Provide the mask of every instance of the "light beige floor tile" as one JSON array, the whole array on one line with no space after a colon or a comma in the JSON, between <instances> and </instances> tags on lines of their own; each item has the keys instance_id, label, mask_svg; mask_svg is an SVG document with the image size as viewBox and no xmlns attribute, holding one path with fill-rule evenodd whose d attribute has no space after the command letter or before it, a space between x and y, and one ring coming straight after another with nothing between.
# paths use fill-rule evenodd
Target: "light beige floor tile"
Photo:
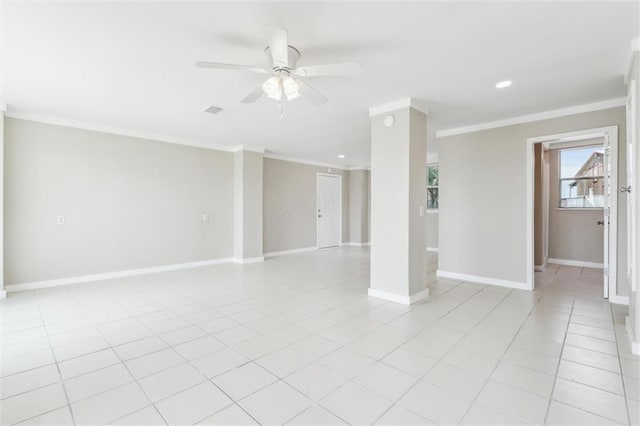
<instances>
[{"instance_id":1,"label":"light beige floor tile","mask_svg":"<svg viewBox=\"0 0 640 426\"><path fill-rule=\"evenodd\" d=\"M551 393L555 378L554 376L534 370L519 366L514 364L504 363L500 363L491 377L492 380L501 383L536 394L543 397L548 398Z\"/></svg>"},{"instance_id":2,"label":"light beige floor tile","mask_svg":"<svg viewBox=\"0 0 640 426\"><path fill-rule=\"evenodd\" d=\"M530 425L530 423L515 418L488 408L478 404L474 404L468 411L460 424L465 425Z\"/></svg>"},{"instance_id":3,"label":"light beige floor tile","mask_svg":"<svg viewBox=\"0 0 640 426\"><path fill-rule=\"evenodd\" d=\"M207 379L201 373L192 366L188 364L182 364L142 378L138 382L148 397L152 402L156 402L195 385L202 382Z\"/></svg>"},{"instance_id":4,"label":"light beige floor tile","mask_svg":"<svg viewBox=\"0 0 640 426\"><path fill-rule=\"evenodd\" d=\"M346 425L346 423L325 409L317 405L315 405L310 407L292 419L287 425L298 425L302 426L319 425Z\"/></svg>"},{"instance_id":5,"label":"light beige floor tile","mask_svg":"<svg viewBox=\"0 0 640 426\"><path fill-rule=\"evenodd\" d=\"M130 383L123 386L101 393L80 401L71 405L74 418L77 424L104 424L115 420L148 406L150 402L136 383Z\"/></svg>"},{"instance_id":6,"label":"light beige floor tile","mask_svg":"<svg viewBox=\"0 0 640 426\"><path fill-rule=\"evenodd\" d=\"M409 425L434 425L436 424L419 415L397 404L393 406L378 419L374 424L384 426Z\"/></svg>"},{"instance_id":7,"label":"light beige floor tile","mask_svg":"<svg viewBox=\"0 0 640 426\"><path fill-rule=\"evenodd\" d=\"M531 423L538 424L543 423L548 402L548 398L544 398L537 395L514 388L497 382L489 381L477 397L477 403L514 417Z\"/></svg>"},{"instance_id":8,"label":"light beige floor tile","mask_svg":"<svg viewBox=\"0 0 640 426\"><path fill-rule=\"evenodd\" d=\"M8 425L23 421L61 407L67 404L67 400L61 383L57 383L1 400L0 402L0 420L3 425Z\"/></svg>"},{"instance_id":9,"label":"light beige floor tile","mask_svg":"<svg viewBox=\"0 0 640 426\"><path fill-rule=\"evenodd\" d=\"M70 410L68 406L67 406L54 410L33 418L27 420L18 424L23 425L31 425L50 426L54 425L58 426L67 425L74 425Z\"/></svg>"},{"instance_id":10,"label":"light beige floor tile","mask_svg":"<svg viewBox=\"0 0 640 426\"><path fill-rule=\"evenodd\" d=\"M68 379L97 370L106 367L112 366L121 362L115 352L111 349L106 349L101 351L96 352L68 360L58 363L60 373L63 379Z\"/></svg>"},{"instance_id":11,"label":"light beige floor tile","mask_svg":"<svg viewBox=\"0 0 640 426\"><path fill-rule=\"evenodd\" d=\"M467 371L444 363L439 363L426 373L422 380L466 399L472 401L480 391L486 381L485 377Z\"/></svg>"},{"instance_id":12,"label":"light beige floor tile","mask_svg":"<svg viewBox=\"0 0 640 426\"><path fill-rule=\"evenodd\" d=\"M203 374L207 377L210 378L217 376L235 368L248 362L248 360L242 355L231 349L223 349L223 350L212 353L191 361L192 364Z\"/></svg>"},{"instance_id":13,"label":"light beige floor tile","mask_svg":"<svg viewBox=\"0 0 640 426\"><path fill-rule=\"evenodd\" d=\"M311 401L291 387L280 380L238 402L240 406L261 424L282 424L290 420L303 411L311 405Z\"/></svg>"},{"instance_id":14,"label":"light beige floor tile","mask_svg":"<svg viewBox=\"0 0 640 426\"><path fill-rule=\"evenodd\" d=\"M581 426L588 425L615 425L620 424L613 421L562 403L555 401L551 401L545 425L552 425L562 426L573 425L577 425Z\"/></svg>"},{"instance_id":15,"label":"light beige floor tile","mask_svg":"<svg viewBox=\"0 0 640 426\"><path fill-rule=\"evenodd\" d=\"M321 405L344 420L351 424L370 424L388 409L392 405L391 401L358 384L351 382L347 382L343 386L332 392L320 402Z\"/></svg>"},{"instance_id":16,"label":"light beige floor tile","mask_svg":"<svg viewBox=\"0 0 640 426\"><path fill-rule=\"evenodd\" d=\"M278 380L278 378L254 363L247 363L228 372L218 376L213 379L214 383L233 399L237 401L257 391Z\"/></svg>"},{"instance_id":17,"label":"light beige floor tile","mask_svg":"<svg viewBox=\"0 0 640 426\"><path fill-rule=\"evenodd\" d=\"M318 401L343 384L347 380L344 376L337 373L318 363L314 363L301 369L286 377L284 380L312 400Z\"/></svg>"},{"instance_id":18,"label":"light beige floor tile","mask_svg":"<svg viewBox=\"0 0 640 426\"><path fill-rule=\"evenodd\" d=\"M233 425L238 426L257 425L256 421L240 407L236 403L223 409L217 413L207 418L198 424L201 425L215 425L226 426Z\"/></svg>"},{"instance_id":19,"label":"light beige floor tile","mask_svg":"<svg viewBox=\"0 0 640 426\"><path fill-rule=\"evenodd\" d=\"M621 395L624 395L621 377L619 374L581 364L575 363L570 361L562 360L558 372L558 377L595 387L603 390Z\"/></svg>"},{"instance_id":20,"label":"light beige floor tile","mask_svg":"<svg viewBox=\"0 0 640 426\"><path fill-rule=\"evenodd\" d=\"M399 401L400 405L424 417L433 422L440 424L458 424L462 419L470 404L467 400L428 383L420 381Z\"/></svg>"},{"instance_id":21,"label":"light beige floor tile","mask_svg":"<svg viewBox=\"0 0 640 426\"><path fill-rule=\"evenodd\" d=\"M163 417L170 424L180 425L189 424L194 424L203 420L227 406L233 403L226 395L210 382L207 381L172 396L157 403L156 406Z\"/></svg>"},{"instance_id":22,"label":"light beige floor tile","mask_svg":"<svg viewBox=\"0 0 640 426\"><path fill-rule=\"evenodd\" d=\"M627 419L627 412L624 397L617 395L592 387L558 378L554 388L553 399L566 404L615 421L619 423L626 423Z\"/></svg>"},{"instance_id":23,"label":"light beige floor tile","mask_svg":"<svg viewBox=\"0 0 640 426\"><path fill-rule=\"evenodd\" d=\"M166 424L164 420L157 411L155 407L150 406L143 409L130 414L123 417L111 423L112 425L127 426L158 425L164 425Z\"/></svg>"},{"instance_id":24,"label":"light beige floor tile","mask_svg":"<svg viewBox=\"0 0 640 426\"><path fill-rule=\"evenodd\" d=\"M48 385L61 381L56 365L52 364L5 377L0 380L0 397L3 399Z\"/></svg>"},{"instance_id":25,"label":"light beige floor tile","mask_svg":"<svg viewBox=\"0 0 640 426\"><path fill-rule=\"evenodd\" d=\"M379 362L374 364L357 375L353 380L359 383L371 390L393 401L397 401L417 380L415 377Z\"/></svg>"},{"instance_id":26,"label":"light beige floor tile","mask_svg":"<svg viewBox=\"0 0 640 426\"><path fill-rule=\"evenodd\" d=\"M134 379L127 369L123 364L115 364L115 365L94 371L65 381L64 383L70 403L76 402L88 397L120 386L133 381Z\"/></svg>"}]
</instances>

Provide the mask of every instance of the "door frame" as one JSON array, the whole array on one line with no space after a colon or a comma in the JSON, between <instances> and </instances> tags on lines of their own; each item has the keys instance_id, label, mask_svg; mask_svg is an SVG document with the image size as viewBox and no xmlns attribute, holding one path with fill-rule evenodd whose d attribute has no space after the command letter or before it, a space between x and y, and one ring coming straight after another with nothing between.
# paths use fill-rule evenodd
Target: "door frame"
<instances>
[{"instance_id":1,"label":"door frame","mask_svg":"<svg viewBox=\"0 0 640 426\"><path fill-rule=\"evenodd\" d=\"M534 143L576 141L601 137L609 139L611 147L610 160L612 164L610 181L611 193L611 208L609 216L609 264L604 266L608 268L609 286L609 301L618 304L629 304L629 297L617 295L617 263L618 217L618 148L619 144L618 125L580 130L528 138L526 148L526 244L527 264L526 262L527 285L530 290L534 290L534 186Z\"/></svg>"},{"instance_id":2,"label":"door frame","mask_svg":"<svg viewBox=\"0 0 640 426\"><path fill-rule=\"evenodd\" d=\"M342 246L343 224L343 193L342 175L323 172L316 172L316 185L315 210L314 210L316 229L316 249L320 249L319 244L319 238L318 215L318 176L337 177L339 180L339 199L340 203L339 216L339 225L338 246Z\"/></svg>"}]
</instances>

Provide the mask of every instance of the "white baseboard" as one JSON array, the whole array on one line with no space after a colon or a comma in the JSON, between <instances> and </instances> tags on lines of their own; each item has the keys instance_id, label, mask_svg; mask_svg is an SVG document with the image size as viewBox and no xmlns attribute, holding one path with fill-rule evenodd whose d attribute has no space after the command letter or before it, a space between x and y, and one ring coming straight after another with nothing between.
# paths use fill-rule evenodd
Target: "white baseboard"
<instances>
[{"instance_id":1,"label":"white baseboard","mask_svg":"<svg viewBox=\"0 0 640 426\"><path fill-rule=\"evenodd\" d=\"M603 269L605 264L601 263L581 261L562 259L549 258L547 261L548 263L566 266L584 267L591 268L596 268Z\"/></svg>"},{"instance_id":2,"label":"white baseboard","mask_svg":"<svg viewBox=\"0 0 640 426\"><path fill-rule=\"evenodd\" d=\"M534 270L539 272L543 272L544 271L546 267L546 263L542 265L534 265Z\"/></svg>"},{"instance_id":3,"label":"white baseboard","mask_svg":"<svg viewBox=\"0 0 640 426\"><path fill-rule=\"evenodd\" d=\"M369 296L402 304L406 305L410 305L419 301L426 299L429 295L429 290L428 288L410 296L398 295L398 294L386 292L369 288L368 291Z\"/></svg>"},{"instance_id":4,"label":"white baseboard","mask_svg":"<svg viewBox=\"0 0 640 426\"><path fill-rule=\"evenodd\" d=\"M614 295L610 294L608 299L610 303L625 305L629 306L629 298L628 296L624 296Z\"/></svg>"},{"instance_id":5,"label":"white baseboard","mask_svg":"<svg viewBox=\"0 0 640 426\"><path fill-rule=\"evenodd\" d=\"M289 255L307 252L318 250L318 248L314 246L313 247L309 247L289 250L280 251L264 253L264 257L267 258L281 256Z\"/></svg>"},{"instance_id":6,"label":"white baseboard","mask_svg":"<svg viewBox=\"0 0 640 426\"><path fill-rule=\"evenodd\" d=\"M629 316L627 315L625 318L625 326L630 343L632 353L635 355L640 355L640 342L636 341L634 333L633 328L631 325Z\"/></svg>"},{"instance_id":7,"label":"white baseboard","mask_svg":"<svg viewBox=\"0 0 640 426\"><path fill-rule=\"evenodd\" d=\"M439 252L439 248L435 247L427 247L426 250L428 252Z\"/></svg>"},{"instance_id":8,"label":"white baseboard","mask_svg":"<svg viewBox=\"0 0 640 426\"><path fill-rule=\"evenodd\" d=\"M151 267L120 271L79 276L48 280L7 285L4 289L9 293L13 292L33 290L60 286L72 284L79 284L126 277L150 274L171 271L194 268L233 262L234 258L223 258L216 259Z\"/></svg>"},{"instance_id":9,"label":"white baseboard","mask_svg":"<svg viewBox=\"0 0 640 426\"><path fill-rule=\"evenodd\" d=\"M341 244L344 246L350 246L361 247L370 246L370 242L358 243L360 242L345 242Z\"/></svg>"},{"instance_id":10,"label":"white baseboard","mask_svg":"<svg viewBox=\"0 0 640 426\"><path fill-rule=\"evenodd\" d=\"M241 264L248 264L264 262L264 258L265 257L261 256L260 257L246 258L233 258L233 262Z\"/></svg>"},{"instance_id":11,"label":"white baseboard","mask_svg":"<svg viewBox=\"0 0 640 426\"><path fill-rule=\"evenodd\" d=\"M531 290L526 283L512 281L499 279L495 278L471 275L452 272L440 270L437 270L437 275L438 277L462 280L467 281L484 284L494 285L498 286L511 288L525 290Z\"/></svg>"}]
</instances>

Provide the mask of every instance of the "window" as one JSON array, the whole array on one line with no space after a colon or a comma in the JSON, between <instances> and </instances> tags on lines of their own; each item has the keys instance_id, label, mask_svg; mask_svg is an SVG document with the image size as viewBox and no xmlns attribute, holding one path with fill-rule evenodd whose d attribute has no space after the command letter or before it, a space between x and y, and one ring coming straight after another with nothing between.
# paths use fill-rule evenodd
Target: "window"
<instances>
[{"instance_id":1,"label":"window","mask_svg":"<svg viewBox=\"0 0 640 426\"><path fill-rule=\"evenodd\" d=\"M439 169L437 164L427 165L427 210L437 210L439 207Z\"/></svg>"},{"instance_id":2,"label":"window","mask_svg":"<svg viewBox=\"0 0 640 426\"><path fill-rule=\"evenodd\" d=\"M602 208L604 204L604 175L605 171L604 162L604 149L602 145L560 150L559 155L559 173L560 208Z\"/></svg>"}]
</instances>

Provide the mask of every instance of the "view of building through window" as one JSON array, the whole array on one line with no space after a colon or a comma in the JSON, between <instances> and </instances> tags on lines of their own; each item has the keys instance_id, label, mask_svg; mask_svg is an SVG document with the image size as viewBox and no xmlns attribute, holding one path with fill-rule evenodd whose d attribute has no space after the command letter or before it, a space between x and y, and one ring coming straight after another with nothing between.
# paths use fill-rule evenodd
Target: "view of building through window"
<instances>
[{"instance_id":1,"label":"view of building through window","mask_svg":"<svg viewBox=\"0 0 640 426\"><path fill-rule=\"evenodd\" d=\"M602 208L604 204L604 175L605 171L604 162L604 150L603 145L572 149L560 150L560 208Z\"/></svg>"},{"instance_id":2,"label":"view of building through window","mask_svg":"<svg viewBox=\"0 0 640 426\"><path fill-rule=\"evenodd\" d=\"M427 166L427 209L434 210L438 209L439 205L439 169L437 164L432 164Z\"/></svg>"}]
</instances>

